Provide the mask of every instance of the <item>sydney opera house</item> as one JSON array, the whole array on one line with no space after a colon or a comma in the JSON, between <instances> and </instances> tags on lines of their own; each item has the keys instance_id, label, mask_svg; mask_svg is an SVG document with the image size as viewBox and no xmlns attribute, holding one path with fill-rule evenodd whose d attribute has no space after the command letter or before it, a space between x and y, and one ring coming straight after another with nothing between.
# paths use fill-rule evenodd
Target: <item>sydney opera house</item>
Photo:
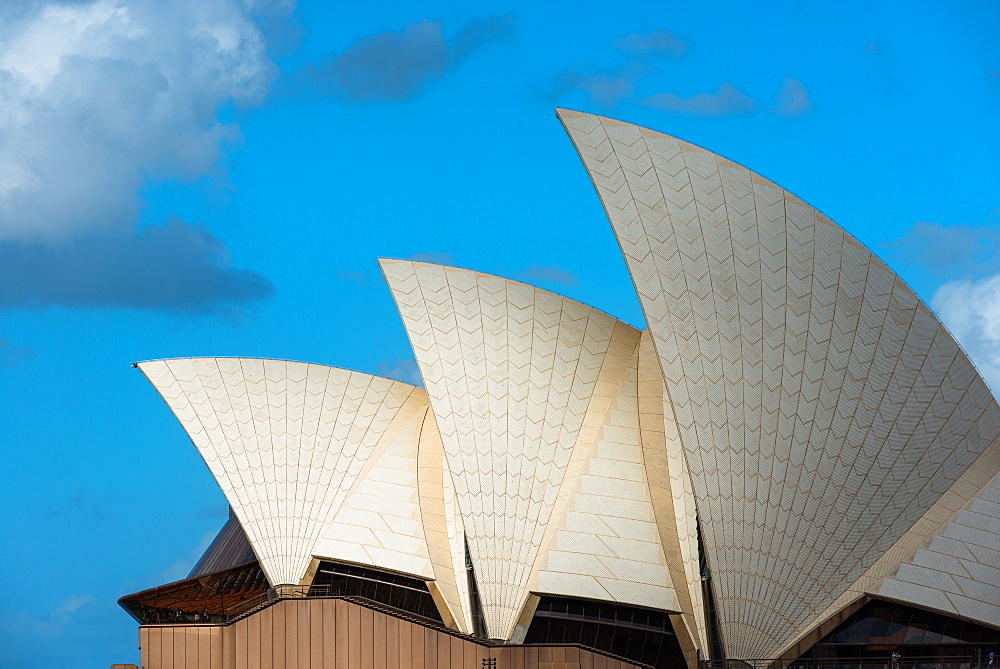
<instances>
[{"instance_id":1,"label":"sydney opera house","mask_svg":"<svg viewBox=\"0 0 1000 669\"><path fill-rule=\"evenodd\" d=\"M137 363L196 446L231 507L230 519L187 579L121 598L121 604L137 619L143 668L241 669L248 667L575 669L641 667L885 667L895 665L978 669L1000 648L1000 407L967 357L936 317L889 268L836 224L787 191L736 163L673 137L598 115L557 111L603 204L631 274L647 323L642 331L586 305L525 284L465 269L400 260L380 262L412 347L425 387L315 364L262 359L190 358Z\"/></svg>"}]
</instances>

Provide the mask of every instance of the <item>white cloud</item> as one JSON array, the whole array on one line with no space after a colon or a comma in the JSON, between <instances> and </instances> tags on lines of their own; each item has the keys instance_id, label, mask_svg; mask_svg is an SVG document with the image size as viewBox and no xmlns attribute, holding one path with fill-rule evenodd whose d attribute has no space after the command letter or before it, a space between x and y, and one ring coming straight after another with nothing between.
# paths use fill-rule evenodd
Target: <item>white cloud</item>
<instances>
[{"instance_id":1,"label":"white cloud","mask_svg":"<svg viewBox=\"0 0 1000 669\"><path fill-rule=\"evenodd\" d=\"M1000 388L1000 273L977 280L967 279L949 281L938 288L931 300L931 306L964 349L996 395Z\"/></svg>"},{"instance_id":2,"label":"white cloud","mask_svg":"<svg viewBox=\"0 0 1000 669\"><path fill-rule=\"evenodd\" d=\"M61 241L83 233L134 229L139 205L139 191L148 178L194 178L212 171L225 144L240 138L237 126L220 121L218 110L226 104L251 105L262 101L277 70L267 55L264 38L246 5L236 0L97 0L70 4L52 2L29 6L16 3L0 11L0 240ZM279 5L256 3L255 11L269 11Z\"/></svg>"}]
</instances>

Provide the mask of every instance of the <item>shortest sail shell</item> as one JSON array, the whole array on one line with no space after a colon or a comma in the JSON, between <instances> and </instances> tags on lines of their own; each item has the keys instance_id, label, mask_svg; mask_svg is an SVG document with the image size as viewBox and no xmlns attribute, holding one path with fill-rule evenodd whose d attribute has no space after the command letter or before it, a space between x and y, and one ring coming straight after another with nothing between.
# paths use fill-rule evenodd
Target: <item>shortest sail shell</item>
<instances>
[{"instance_id":1,"label":"shortest sail shell","mask_svg":"<svg viewBox=\"0 0 1000 669\"><path fill-rule=\"evenodd\" d=\"M306 572L319 539L380 444L390 444L426 406L426 393L413 386L356 372L296 362L227 358L194 358L145 362L138 365L173 411L206 462L239 519L271 584L298 584Z\"/></svg>"}]
</instances>

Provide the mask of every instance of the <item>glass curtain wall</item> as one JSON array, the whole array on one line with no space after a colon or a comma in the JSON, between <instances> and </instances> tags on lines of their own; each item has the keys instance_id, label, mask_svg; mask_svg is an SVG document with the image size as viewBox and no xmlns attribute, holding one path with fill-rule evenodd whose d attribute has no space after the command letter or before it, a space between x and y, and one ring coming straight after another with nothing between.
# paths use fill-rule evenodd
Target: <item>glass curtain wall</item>
<instances>
[{"instance_id":1,"label":"glass curtain wall","mask_svg":"<svg viewBox=\"0 0 1000 669\"><path fill-rule=\"evenodd\" d=\"M667 613L612 603L542 596L525 640L525 644L562 643L577 644L608 652L655 667L676 669L685 666L684 658Z\"/></svg>"}]
</instances>

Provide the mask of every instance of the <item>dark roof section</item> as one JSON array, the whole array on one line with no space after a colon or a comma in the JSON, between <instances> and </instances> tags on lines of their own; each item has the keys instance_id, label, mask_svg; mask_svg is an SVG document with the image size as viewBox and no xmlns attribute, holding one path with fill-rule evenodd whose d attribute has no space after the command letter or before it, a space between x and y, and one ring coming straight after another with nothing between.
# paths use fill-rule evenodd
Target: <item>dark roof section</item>
<instances>
[{"instance_id":1,"label":"dark roof section","mask_svg":"<svg viewBox=\"0 0 1000 669\"><path fill-rule=\"evenodd\" d=\"M257 560L243 565L212 574L182 580L121 597L117 602L141 624L207 622L224 623L232 616L234 611L242 611L243 602L262 596L269 589L269 584Z\"/></svg>"},{"instance_id":2,"label":"dark roof section","mask_svg":"<svg viewBox=\"0 0 1000 669\"><path fill-rule=\"evenodd\" d=\"M205 552L192 569L187 578L195 578L222 571L257 560L250 543L243 529L230 507L228 520Z\"/></svg>"}]
</instances>

